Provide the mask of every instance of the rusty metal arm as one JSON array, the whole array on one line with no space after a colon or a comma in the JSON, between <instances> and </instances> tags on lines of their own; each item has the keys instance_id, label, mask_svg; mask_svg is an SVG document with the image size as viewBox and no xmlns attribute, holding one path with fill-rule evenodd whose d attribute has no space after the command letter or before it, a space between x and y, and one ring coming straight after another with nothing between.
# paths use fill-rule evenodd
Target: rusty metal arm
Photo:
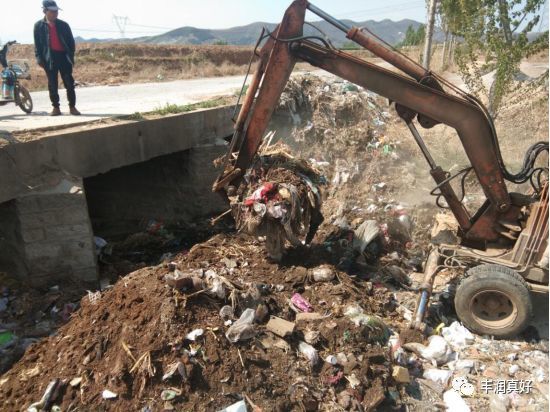
<instances>
[{"instance_id":1,"label":"rusty metal arm","mask_svg":"<svg viewBox=\"0 0 550 412\"><path fill-rule=\"evenodd\" d=\"M260 61L257 66L254 76L245 98L235 126L236 130L227 156L232 156L234 151L238 146L238 157L230 169L225 169L223 173L214 184L213 191L220 190L229 184L236 185L240 180L244 172L250 165L261 143L263 136L277 104L296 62L296 58L290 53L289 45L291 40L302 37L307 1L303 0L297 0L287 9L281 23L271 35L260 51Z\"/></svg>"},{"instance_id":2,"label":"rusty metal arm","mask_svg":"<svg viewBox=\"0 0 550 412\"><path fill-rule=\"evenodd\" d=\"M490 126L487 123L485 115L476 106L461 98L435 90L405 77L340 51L326 49L308 41L292 43L292 52L301 59L398 103L456 129L467 154L487 197L502 211L510 207L510 200L492 141Z\"/></svg>"},{"instance_id":3,"label":"rusty metal arm","mask_svg":"<svg viewBox=\"0 0 550 412\"><path fill-rule=\"evenodd\" d=\"M403 116L432 169L431 173L457 219L462 232L475 240L495 240L495 231L492 227L498 218L504 215L513 217L514 211L510 210L511 202L497 156L497 149L494 145L492 130L485 113L476 105L464 98L445 93L437 83L423 81L431 74L398 53L392 51L370 39L356 28L349 28L319 10L305 0L295 0L287 10L281 23L262 48L258 65L237 121L235 134L228 155L230 166L213 186L215 191L231 185L238 185L256 153L280 96L298 59L303 60L396 102L396 108L410 111L413 116ZM456 130L488 201L472 218L458 199L446 178L446 173L433 162L412 121L417 113L420 124L423 118L430 122L447 124ZM347 32L347 36L370 50L407 74L408 76L392 72L343 52L327 48L302 38L306 7L315 12ZM237 154L236 161L229 158Z\"/></svg>"}]
</instances>

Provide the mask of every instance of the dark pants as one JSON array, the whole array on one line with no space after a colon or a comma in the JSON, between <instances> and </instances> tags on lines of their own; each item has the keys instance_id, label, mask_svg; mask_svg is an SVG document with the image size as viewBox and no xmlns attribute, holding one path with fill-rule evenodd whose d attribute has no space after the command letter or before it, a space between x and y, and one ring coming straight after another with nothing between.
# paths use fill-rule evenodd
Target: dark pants
<instances>
[{"instance_id":1,"label":"dark pants","mask_svg":"<svg viewBox=\"0 0 550 412\"><path fill-rule=\"evenodd\" d=\"M52 51L53 65L53 70L45 69L48 80L48 84L49 94L51 102L54 107L59 107L60 104L60 100L58 92L58 74L59 72L67 92L67 97L70 107L74 107L76 103L76 96L75 92L74 79L72 75L72 65L66 53L64 52L60 52Z\"/></svg>"}]
</instances>

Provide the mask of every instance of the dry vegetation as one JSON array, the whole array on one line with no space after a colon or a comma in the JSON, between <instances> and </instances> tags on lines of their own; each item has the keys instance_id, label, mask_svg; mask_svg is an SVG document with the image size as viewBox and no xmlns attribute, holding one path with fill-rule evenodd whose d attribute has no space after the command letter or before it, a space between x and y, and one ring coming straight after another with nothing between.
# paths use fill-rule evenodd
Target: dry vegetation
<instances>
[{"instance_id":1,"label":"dry vegetation","mask_svg":"<svg viewBox=\"0 0 550 412\"><path fill-rule=\"evenodd\" d=\"M252 51L252 47L228 46L151 45L95 44L78 44L77 48L74 75L77 82L82 85L114 84L148 82L205 77L225 76L241 74L246 71ZM33 90L43 90L47 88L47 81L43 70L35 63L34 54L34 49L32 45L16 45L10 50L9 59L26 59L30 66L32 79L24 82Z\"/></svg>"}]
</instances>

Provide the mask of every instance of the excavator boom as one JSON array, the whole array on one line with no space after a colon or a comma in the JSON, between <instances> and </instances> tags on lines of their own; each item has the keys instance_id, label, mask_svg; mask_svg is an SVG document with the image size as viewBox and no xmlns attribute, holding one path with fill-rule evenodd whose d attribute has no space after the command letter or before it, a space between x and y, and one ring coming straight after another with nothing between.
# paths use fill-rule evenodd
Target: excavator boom
<instances>
[{"instance_id":1,"label":"excavator boom","mask_svg":"<svg viewBox=\"0 0 550 412\"><path fill-rule=\"evenodd\" d=\"M258 65L236 122L235 131L226 160L226 168L214 185L216 192L231 185L237 186L256 154L278 101L297 61L304 61L372 91L395 102L397 112L407 124L426 159L438 188L458 221L463 242L477 245L482 249L487 242L497 241L502 234L501 222L516 222L520 209L512 204L498 156L499 152L495 144L495 132L491 120L483 106L473 98L447 93L429 72L404 56L386 47L357 28L348 27L305 0L296 0L288 8L283 19L274 32L267 35L267 40L260 51ZM438 166L431 156L414 123L415 117L423 127L430 127L441 122L456 130L468 158L487 199L484 205L472 216L466 209L450 185L449 175ZM363 46L404 73L396 73L331 47L326 42L322 45L303 35L304 20L307 8L345 32L347 37Z\"/></svg>"}]
</instances>

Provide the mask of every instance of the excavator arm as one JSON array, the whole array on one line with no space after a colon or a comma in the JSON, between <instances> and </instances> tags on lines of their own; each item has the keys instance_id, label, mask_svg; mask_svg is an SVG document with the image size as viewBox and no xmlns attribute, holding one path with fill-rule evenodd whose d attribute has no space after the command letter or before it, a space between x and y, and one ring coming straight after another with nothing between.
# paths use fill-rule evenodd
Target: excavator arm
<instances>
[{"instance_id":1,"label":"excavator arm","mask_svg":"<svg viewBox=\"0 0 550 412\"><path fill-rule=\"evenodd\" d=\"M230 145L223 173L214 184L215 191L238 185L257 152L274 110L296 62L304 61L372 91L395 102L397 112L406 123L427 161L438 188L458 222L463 243L484 248L487 242L497 241L517 221L520 211L512 202L505 183L505 179L499 160L499 150L495 143L496 136L492 122L485 108L471 96L446 93L429 71L370 37L358 29L348 27L305 0L296 0L288 8L282 21L273 33L269 33L266 41L260 51L258 64L236 122L234 135ZM451 186L449 176L433 159L414 124L415 117L424 128L440 123L446 124L456 130L473 169L487 199L484 205L472 216L466 209ZM308 9L345 32L347 37L399 69L403 74L393 72L331 47L327 44L322 45L303 35L305 14Z\"/></svg>"}]
</instances>

